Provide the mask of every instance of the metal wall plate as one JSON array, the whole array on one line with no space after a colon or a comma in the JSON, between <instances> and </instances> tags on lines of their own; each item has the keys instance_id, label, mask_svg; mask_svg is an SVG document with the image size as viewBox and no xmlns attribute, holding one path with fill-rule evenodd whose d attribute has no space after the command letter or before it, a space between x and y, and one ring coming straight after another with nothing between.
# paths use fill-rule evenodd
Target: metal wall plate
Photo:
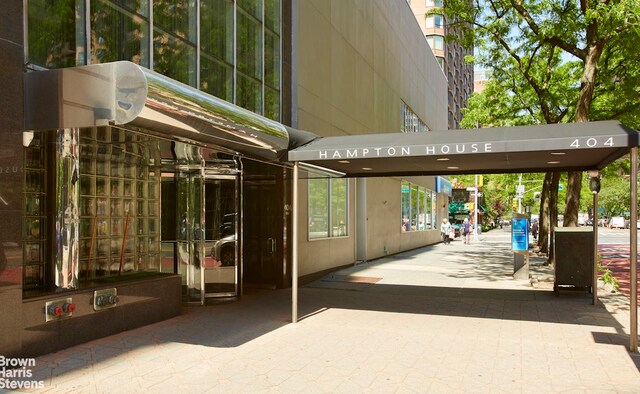
<instances>
[{"instance_id":1,"label":"metal wall plate","mask_svg":"<svg viewBox=\"0 0 640 394\"><path fill-rule=\"evenodd\" d=\"M44 311L45 313L45 320L46 322L68 318L72 316L76 306L73 302L71 297L66 298L53 300L46 302Z\"/></svg>"},{"instance_id":2,"label":"metal wall plate","mask_svg":"<svg viewBox=\"0 0 640 394\"><path fill-rule=\"evenodd\" d=\"M94 291L93 303L93 307L95 311L97 311L115 307L119 301L116 288L112 288L108 289L103 289Z\"/></svg>"}]
</instances>

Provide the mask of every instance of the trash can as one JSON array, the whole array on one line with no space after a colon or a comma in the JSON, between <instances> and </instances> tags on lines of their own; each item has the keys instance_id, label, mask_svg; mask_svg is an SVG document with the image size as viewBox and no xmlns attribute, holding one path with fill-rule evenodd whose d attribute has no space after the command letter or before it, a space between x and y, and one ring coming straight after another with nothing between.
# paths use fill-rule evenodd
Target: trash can
<instances>
[{"instance_id":1,"label":"trash can","mask_svg":"<svg viewBox=\"0 0 640 394\"><path fill-rule=\"evenodd\" d=\"M593 281L594 251L594 233L592 227L557 227L554 231L555 272L554 291L558 296L561 289L579 290L583 289L591 293L594 285Z\"/></svg>"}]
</instances>

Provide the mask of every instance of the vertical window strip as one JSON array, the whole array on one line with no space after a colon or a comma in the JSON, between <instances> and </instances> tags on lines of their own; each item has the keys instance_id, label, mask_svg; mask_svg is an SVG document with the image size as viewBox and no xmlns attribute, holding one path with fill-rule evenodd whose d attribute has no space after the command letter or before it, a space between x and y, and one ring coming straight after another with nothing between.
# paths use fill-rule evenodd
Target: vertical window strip
<instances>
[{"instance_id":1,"label":"vertical window strip","mask_svg":"<svg viewBox=\"0 0 640 394\"><path fill-rule=\"evenodd\" d=\"M402 132L406 133L415 132L424 132L429 131L429 129L424 121L422 121L414 111L403 101L401 101L401 115L402 123L400 128Z\"/></svg>"},{"instance_id":2,"label":"vertical window strip","mask_svg":"<svg viewBox=\"0 0 640 394\"><path fill-rule=\"evenodd\" d=\"M401 181L401 232L422 231L431 230L436 228L435 211L436 213L436 193L424 187L413 184L407 181Z\"/></svg>"},{"instance_id":3,"label":"vertical window strip","mask_svg":"<svg viewBox=\"0 0 640 394\"><path fill-rule=\"evenodd\" d=\"M322 178L324 179L308 179L308 239L319 239L337 237L348 236L348 184L346 179Z\"/></svg>"}]
</instances>

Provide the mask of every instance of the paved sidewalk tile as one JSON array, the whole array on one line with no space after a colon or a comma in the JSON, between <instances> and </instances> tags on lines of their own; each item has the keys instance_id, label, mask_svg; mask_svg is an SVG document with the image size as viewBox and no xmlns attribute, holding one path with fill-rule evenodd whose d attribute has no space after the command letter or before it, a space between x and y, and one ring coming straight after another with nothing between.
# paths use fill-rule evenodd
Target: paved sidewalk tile
<instances>
[{"instance_id":1,"label":"paved sidewalk tile","mask_svg":"<svg viewBox=\"0 0 640 394\"><path fill-rule=\"evenodd\" d=\"M640 355L629 353L629 300L618 294L602 294L600 305L592 305L589 293L570 293L554 296L548 278L553 272L538 259L531 258L531 274L540 280L534 288L529 280L512 280L512 254L504 234L486 234L468 246L456 240L450 245L435 245L346 268L299 289L299 323L291 325L291 290L252 290L239 301L202 307L185 307L182 316L37 358L33 377L43 381L45 387L31 392L54 393L360 393L495 393L597 392L640 393Z\"/></svg>"}]
</instances>

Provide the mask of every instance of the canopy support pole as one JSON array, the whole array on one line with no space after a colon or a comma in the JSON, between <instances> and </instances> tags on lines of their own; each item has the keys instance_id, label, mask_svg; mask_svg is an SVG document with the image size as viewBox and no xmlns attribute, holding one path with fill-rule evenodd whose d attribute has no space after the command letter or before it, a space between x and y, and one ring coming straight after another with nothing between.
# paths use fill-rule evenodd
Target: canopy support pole
<instances>
[{"instance_id":1,"label":"canopy support pole","mask_svg":"<svg viewBox=\"0 0 640 394\"><path fill-rule=\"evenodd\" d=\"M638 352L638 294L637 259L637 218L638 212L637 193L638 171L638 146L631 148L631 157L630 198L631 202L630 206L631 210L630 227L630 327L630 352Z\"/></svg>"},{"instance_id":2,"label":"canopy support pole","mask_svg":"<svg viewBox=\"0 0 640 394\"><path fill-rule=\"evenodd\" d=\"M298 192L299 170L299 163L295 161L293 166L292 205L292 281L292 318L291 316L292 323L297 323L298 319L298 217L299 211Z\"/></svg>"},{"instance_id":3,"label":"canopy support pole","mask_svg":"<svg viewBox=\"0 0 640 394\"><path fill-rule=\"evenodd\" d=\"M593 231L594 239L593 243L594 253L593 267L592 290L593 299L592 301L593 305L597 305L598 301L598 193L597 191L593 193L593 210L592 214L593 220Z\"/></svg>"}]
</instances>

